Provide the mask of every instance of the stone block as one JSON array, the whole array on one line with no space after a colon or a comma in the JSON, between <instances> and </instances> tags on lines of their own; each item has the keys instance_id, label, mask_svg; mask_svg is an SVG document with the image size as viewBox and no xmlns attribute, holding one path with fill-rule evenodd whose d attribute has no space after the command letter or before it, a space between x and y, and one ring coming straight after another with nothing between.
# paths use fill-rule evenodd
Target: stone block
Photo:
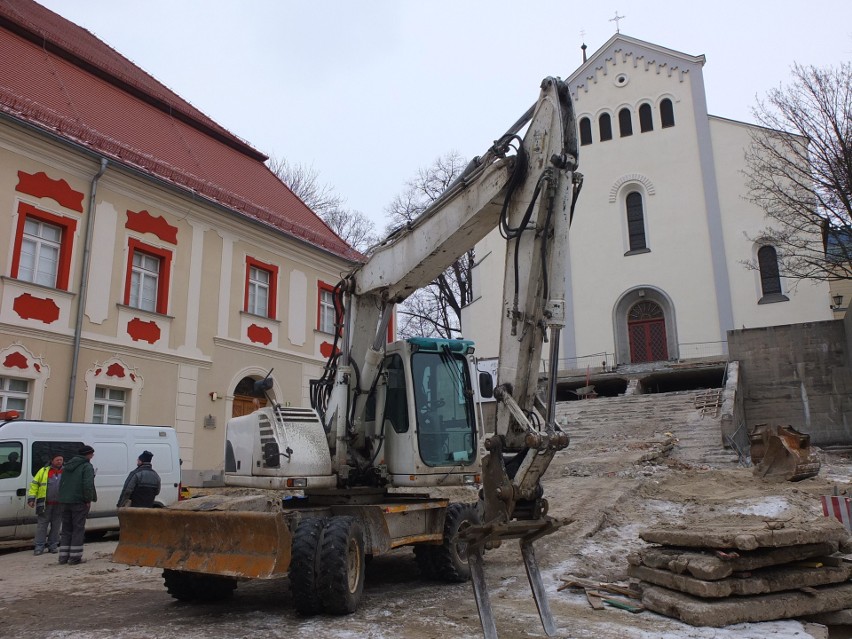
<instances>
[{"instance_id":1,"label":"stone block","mask_svg":"<svg viewBox=\"0 0 852 639\"><path fill-rule=\"evenodd\" d=\"M686 574L701 580L714 580L726 578L735 572L751 571L767 567L834 553L838 550L839 543L834 542L827 542L774 548L765 548L749 552L741 551L734 557L723 559L711 551L689 551L684 549L651 547L630 555L627 560L633 565L643 565L648 567Z\"/></svg>"},{"instance_id":2,"label":"stone block","mask_svg":"<svg viewBox=\"0 0 852 639\"><path fill-rule=\"evenodd\" d=\"M836 585L817 587L810 593L795 591L744 597L735 597L713 600L702 599L658 586L642 584L642 603L646 609L681 620L693 626L721 627L737 623L758 622L786 619L842 610L852 607L852 582Z\"/></svg>"},{"instance_id":3,"label":"stone block","mask_svg":"<svg viewBox=\"0 0 852 639\"><path fill-rule=\"evenodd\" d=\"M831 542L843 543L849 539L849 532L838 520L827 518L817 518L809 520L768 520L764 517L752 516L741 516L732 521L706 520L692 520L666 526L664 525L642 531L639 536L646 542L664 545L694 548L705 548L751 550L763 547L773 548L805 544Z\"/></svg>"},{"instance_id":4,"label":"stone block","mask_svg":"<svg viewBox=\"0 0 852 639\"><path fill-rule=\"evenodd\" d=\"M713 581L699 579L690 576L644 566L629 566L628 575L643 581L702 598L722 598L734 595L739 596L755 595L800 589L805 587L822 586L847 581L852 574L852 563L835 567L825 566L817 568L790 566L772 567L763 569L742 577L735 576Z\"/></svg>"}]
</instances>

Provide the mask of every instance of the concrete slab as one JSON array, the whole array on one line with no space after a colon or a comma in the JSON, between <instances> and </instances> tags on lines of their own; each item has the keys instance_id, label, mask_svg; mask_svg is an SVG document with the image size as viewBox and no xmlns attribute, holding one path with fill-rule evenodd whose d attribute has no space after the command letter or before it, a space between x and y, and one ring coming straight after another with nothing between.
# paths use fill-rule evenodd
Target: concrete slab
<instances>
[{"instance_id":1,"label":"concrete slab","mask_svg":"<svg viewBox=\"0 0 852 639\"><path fill-rule=\"evenodd\" d=\"M852 564L835 567L806 568L800 567L771 567L755 572L744 578L732 577L714 581L701 580L690 576L644 566L628 566L628 575L643 581L703 598L721 598L733 595L740 596L754 595L800 589L804 587L820 586L847 581L852 575Z\"/></svg>"},{"instance_id":2,"label":"concrete slab","mask_svg":"<svg viewBox=\"0 0 852 639\"><path fill-rule=\"evenodd\" d=\"M748 597L740 597L711 600L702 599L658 586L649 585L643 588L642 603L649 610L681 620L691 625L717 627L746 622L758 622L792 618L841 610L852 607L852 582L843 584L814 588L814 595L803 592L787 592Z\"/></svg>"},{"instance_id":3,"label":"concrete slab","mask_svg":"<svg viewBox=\"0 0 852 639\"><path fill-rule=\"evenodd\" d=\"M830 555L838 551L838 542L825 542L813 544L807 544L777 548L759 549L752 551L740 551L737 557L726 559L717 556L713 551L687 550L675 548L653 547L641 550L628 556L628 561L631 565L638 566L642 565L681 574L687 573L696 579L711 580L723 579L735 572L750 571L770 566L779 565L823 555Z\"/></svg>"},{"instance_id":4,"label":"concrete slab","mask_svg":"<svg viewBox=\"0 0 852 639\"><path fill-rule=\"evenodd\" d=\"M641 532L640 537L646 542L679 547L751 550L763 548L830 542L845 545L848 541L850 534L839 520L825 517L806 520L774 520L753 516L740 516L731 518L685 522L667 526L661 526Z\"/></svg>"}]
</instances>

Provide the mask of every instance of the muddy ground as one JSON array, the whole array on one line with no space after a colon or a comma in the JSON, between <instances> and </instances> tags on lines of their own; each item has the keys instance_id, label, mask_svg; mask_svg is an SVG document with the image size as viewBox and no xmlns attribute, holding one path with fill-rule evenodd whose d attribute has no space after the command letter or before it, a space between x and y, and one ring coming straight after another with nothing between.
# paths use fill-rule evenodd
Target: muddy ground
<instances>
[{"instance_id":1,"label":"muddy ground","mask_svg":"<svg viewBox=\"0 0 852 639\"><path fill-rule=\"evenodd\" d=\"M734 463L713 466L679 458L677 446L665 452L666 433L649 432L596 433L594 441L576 442L555 460L544 484L552 515L570 520L560 531L537 542L536 551L561 637L605 639L795 639L830 636L827 629L792 620L699 629L647 611L636 614L617 609L593 610L582 593L569 590L557 591L563 577L573 575L608 581L626 580L627 553L644 545L638 534L646 526L696 515L725 518L745 513L772 518L799 516L823 517L818 496L847 488L852 460L841 454L821 453L824 465L818 477L795 483L765 483ZM293 611L288 579L240 583L233 600L217 604L184 604L168 597L158 570L113 564L110 558L117 542L109 540L85 545L86 564L71 567L57 565L55 555L33 556L30 550L0 555L0 637L37 639L74 637L82 639L233 638L266 636L296 638L385 638L438 639L482 637L470 584L451 585L421 581L411 550L401 550L376 558L368 565L364 599L353 616L301 618ZM544 637L515 543L486 554L486 572L501 638ZM831 637L849 637L842 628L831 628Z\"/></svg>"}]
</instances>

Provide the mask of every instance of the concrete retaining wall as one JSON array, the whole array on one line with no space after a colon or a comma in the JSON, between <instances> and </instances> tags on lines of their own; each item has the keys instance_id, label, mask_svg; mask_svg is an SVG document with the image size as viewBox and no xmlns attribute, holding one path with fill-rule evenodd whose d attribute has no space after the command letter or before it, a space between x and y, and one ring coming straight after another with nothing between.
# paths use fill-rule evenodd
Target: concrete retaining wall
<instances>
[{"instance_id":1,"label":"concrete retaining wall","mask_svg":"<svg viewBox=\"0 0 852 639\"><path fill-rule=\"evenodd\" d=\"M823 446L852 444L852 337L852 318L848 313L845 319L793 325L737 330L728 332L729 358L740 363L740 385L746 422L750 428L761 423L788 425L810 434L812 443Z\"/></svg>"}]
</instances>

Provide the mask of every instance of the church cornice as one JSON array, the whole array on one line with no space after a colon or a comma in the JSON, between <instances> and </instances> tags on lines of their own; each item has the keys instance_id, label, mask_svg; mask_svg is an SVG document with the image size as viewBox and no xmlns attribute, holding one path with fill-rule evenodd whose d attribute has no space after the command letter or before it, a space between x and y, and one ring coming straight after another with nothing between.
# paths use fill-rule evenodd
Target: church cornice
<instances>
[{"instance_id":1,"label":"church cornice","mask_svg":"<svg viewBox=\"0 0 852 639\"><path fill-rule=\"evenodd\" d=\"M692 56L620 34L615 34L567 79L575 100L579 99L580 95L589 91L591 85L597 84L600 80L608 76L610 71L621 65L628 65L635 69L640 69L646 72L664 73L669 77L675 77L680 82L684 82L692 66L697 65L701 68L707 59L703 56Z\"/></svg>"}]
</instances>

